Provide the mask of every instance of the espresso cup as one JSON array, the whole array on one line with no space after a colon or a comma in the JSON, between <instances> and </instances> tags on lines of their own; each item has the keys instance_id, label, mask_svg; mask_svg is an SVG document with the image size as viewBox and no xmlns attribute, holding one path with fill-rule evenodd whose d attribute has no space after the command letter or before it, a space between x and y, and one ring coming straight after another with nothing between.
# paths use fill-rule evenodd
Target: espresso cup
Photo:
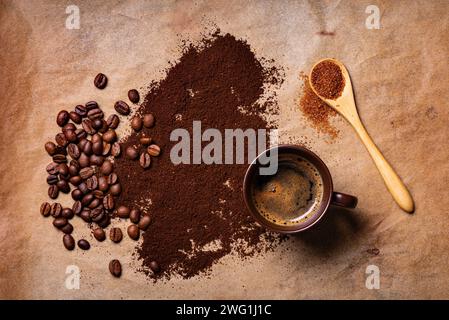
<instances>
[{"instance_id":1,"label":"espresso cup","mask_svg":"<svg viewBox=\"0 0 449 320\"><path fill-rule=\"evenodd\" d=\"M301 146L289 145L281 145L269 149L260 154L250 165L244 178L243 189L244 199L247 207L254 217L256 221L269 230L281 233L294 233L303 231L315 225L327 212L330 205L334 205L349 208L355 208L357 204L357 197L333 191L332 177L326 165L315 153ZM263 174L264 163L263 159L277 159L277 170L272 174ZM272 156L277 154L276 158Z\"/></svg>"}]
</instances>

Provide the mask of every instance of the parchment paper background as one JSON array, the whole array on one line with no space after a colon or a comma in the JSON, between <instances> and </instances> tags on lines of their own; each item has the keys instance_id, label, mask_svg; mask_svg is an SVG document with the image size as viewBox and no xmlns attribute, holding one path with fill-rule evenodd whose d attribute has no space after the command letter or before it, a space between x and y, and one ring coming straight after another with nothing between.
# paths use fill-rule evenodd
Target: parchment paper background
<instances>
[{"instance_id":1,"label":"parchment paper background","mask_svg":"<svg viewBox=\"0 0 449 320\"><path fill-rule=\"evenodd\" d=\"M342 298L379 299L404 298L449 298L449 198L448 193L449 171L449 109L448 103L449 1L218 1L74 1L0 1L0 97L1 101L0 154L0 297L37 299L138 298L272 298L277 299ZM336 190L357 195L359 199L358 209L351 211L332 211L314 230L292 238L272 253L242 261L232 256L227 256L214 266L209 277L196 277L189 280L173 279L168 282L149 283L142 274L133 272L133 242L128 239L117 245L92 241L93 247L87 252L68 252L63 248L60 233L38 214L40 203L47 200L45 165L50 161L42 146L56 133L55 116L58 111L94 99L99 101L108 115L117 99L126 97L127 90L136 87L142 89L152 80L159 79L169 62L179 57L180 38L196 39L212 23L236 36L246 39L259 57L273 58L285 68L286 80L279 93L281 142L308 141L308 145L322 157L332 172ZM413 216L402 212L392 200L366 151L348 124L338 117L333 120L341 134L334 143L328 144L326 136L318 135L302 117L296 106L300 88L299 71L307 71L315 61L324 57L334 57L344 62L351 73L360 115L368 130L386 157L398 171L414 197L417 209ZM369 30L365 27L366 7L375 3L381 10L381 30ZM80 30L65 29L66 7L71 4L79 6L81 13ZM79 290L68 290L65 286L67 265L77 265L81 270L81 286ZM380 270L380 290L368 290L365 286L367 265L377 265ZM121 279L114 279L107 270L109 259L118 257L124 264L124 273ZM107 90L99 91L92 84L93 77L100 71L110 76ZM87 229L75 218L75 237L88 236ZM336 32L334 36L319 36L320 31ZM366 251L373 248L381 250L377 256ZM64 203L70 203L69 198L59 198Z\"/></svg>"}]
</instances>

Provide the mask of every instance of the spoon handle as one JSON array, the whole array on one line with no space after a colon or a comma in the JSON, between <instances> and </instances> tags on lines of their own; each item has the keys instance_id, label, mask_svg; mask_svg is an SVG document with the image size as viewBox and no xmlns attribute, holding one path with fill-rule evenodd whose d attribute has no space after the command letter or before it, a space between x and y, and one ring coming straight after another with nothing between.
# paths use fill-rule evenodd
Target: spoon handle
<instances>
[{"instance_id":1,"label":"spoon handle","mask_svg":"<svg viewBox=\"0 0 449 320\"><path fill-rule=\"evenodd\" d=\"M398 205L406 212L411 213L414 211L414 202L407 188L391 166L384 157L371 138L359 118L356 120L351 122L352 125L362 141L371 156L389 191Z\"/></svg>"}]
</instances>

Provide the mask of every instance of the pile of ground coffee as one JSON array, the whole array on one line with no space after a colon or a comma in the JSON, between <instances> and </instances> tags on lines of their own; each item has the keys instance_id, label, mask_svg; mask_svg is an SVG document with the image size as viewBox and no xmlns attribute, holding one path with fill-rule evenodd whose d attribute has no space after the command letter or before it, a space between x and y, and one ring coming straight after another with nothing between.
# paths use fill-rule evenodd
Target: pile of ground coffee
<instances>
[{"instance_id":1,"label":"pile of ground coffee","mask_svg":"<svg viewBox=\"0 0 449 320\"><path fill-rule=\"evenodd\" d=\"M311 81L316 92L321 96L325 98L334 100L342 95L345 84L345 80L342 74L341 70L339 66L333 62L329 60L324 60L316 65L313 69L311 75Z\"/></svg>"},{"instance_id":2,"label":"pile of ground coffee","mask_svg":"<svg viewBox=\"0 0 449 320\"><path fill-rule=\"evenodd\" d=\"M153 277L168 277L178 275L188 278L207 270L218 260L233 251L244 257L272 248L282 238L268 233L254 222L245 207L242 194L242 184L247 165L227 165L183 164L175 165L171 162L169 153L175 142L169 141L170 133L177 128L185 128L192 134L192 122L199 119L203 129L214 128L221 130L235 128L248 129L268 128L268 124L261 115L267 109L276 109L272 98L264 99L265 103L259 103L261 97L267 98L267 86L281 83L278 69L272 66L264 67L256 57L247 43L228 34L223 35L216 31L197 45L190 44L186 46L180 59L168 69L165 78L152 84L137 114L153 113L156 125L151 129L144 128L141 132L131 134L122 144L122 151L131 146L139 148L141 135L149 135L162 150L158 158L152 158L150 169L144 171L138 162L116 159L116 171L124 188L117 203L131 207L138 206L151 217L152 222L143 236L143 243L137 250L138 256L142 259L144 270L150 270L152 262L157 261L161 269L159 273L148 273Z\"/></svg>"}]
</instances>

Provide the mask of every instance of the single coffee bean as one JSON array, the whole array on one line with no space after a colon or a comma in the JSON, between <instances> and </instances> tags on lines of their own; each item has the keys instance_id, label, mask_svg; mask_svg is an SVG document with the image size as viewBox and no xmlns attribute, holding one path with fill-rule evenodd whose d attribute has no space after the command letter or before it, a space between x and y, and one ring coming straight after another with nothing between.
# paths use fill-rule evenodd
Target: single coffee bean
<instances>
[{"instance_id":1,"label":"single coffee bean","mask_svg":"<svg viewBox=\"0 0 449 320\"><path fill-rule=\"evenodd\" d=\"M78 214L79 216L81 212L83 208L83 207L80 201L76 200L78 201L75 201L72 207L72 210L74 214L78 216Z\"/></svg>"},{"instance_id":2,"label":"single coffee bean","mask_svg":"<svg viewBox=\"0 0 449 320\"><path fill-rule=\"evenodd\" d=\"M67 223L66 225L59 229L64 233L67 234L71 234L73 232L73 228L74 229L72 224L71 223Z\"/></svg>"},{"instance_id":3,"label":"single coffee bean","mask_svg":"<svg viewBox=\"0 0 449 320\"><path fill-rule=\"evenodd\" d=\"M69 180L70 183L75 186L79 186L79 184L81 184L83 180L82 179L79 175L78 175L71 177Z\"/></svg>"},{"instance_id":4,"label":"single coffee bean","mask_svg":"<svg viewBox=\"0 0 449 320\"><path fill-rule=\"evenodd\" d=\"M81 141L87 138L88 134L87 133L84 129L80 128L75 130L75 133L77 137L78 141Z\"/></svg>"},{"instance_id":5,"label":"single coffee bean","mask_svg":"<svg viewBox=\"0 0 449 320\"><path fill-rule=\"evenodd\" d=\"M85 155L89 156L93 154L93 145L91 141L87 140L86 139L86 143L83 145L83 149L82 150Z\"/></svg>"},{"instance_id":6,"label":"single coffee bean","mask_svg":"<svg viewBox=\"0 0 449 320\"><path fill-rule=\"evenodd\" d=\"M112 129L116 129L118 126L120 122L120 120L118 116L114 114L111 114L107 119L107 125Z\"/></svg>"},{"instance_id":7,"label":"single coffee bean","mask_svg":"<svg viewBox=\"0 0 449 320\"><path fill-rule=\"evenodd\" d=\"M114 196L119 196L121 192L121 185L118 183L111 185L110 188L110 193Z\"/></svg>"},{"instance_id":8,"label":"single coffee bean","mask_svg":"<svg viewBox=\"0 0 449 320\"><path fill-rule=\"evenodd\" d=\"M80 156L80 151L77 145L73 143L71 143L67 146L67 150L69 155L72 159L78 159Z\"/></svg>"},{"instance_id":9,"label":"single coffee bean","mask_svg":"<svg viewBox=\"0 0 449 320\"><path fill-rule=\"evenodd\" d=\"M127 231L129 237L134 240L138 240L140 235L140 231L138 227L134 224L128 226Z\"/></svg>"},{"instance_id":10,"label":"single coffee bean","mask_svg":"<svg viewBox=\"0 0 449 320\"><path fill-rule=\"evenodd\" d=\"M104 241L106 239L106 235L103 229L101 228L97 228L93 230L93 235L96 240L100 242Z\"/></svg>"},{"instance_id":11,"label":"single coffee bean","mask_svg":"<svg viewBox=\"0 0 449 320\"><path fill-rule=\"evenodd\" d=\"M57 186L55 185L51 185L48 189L48 195L51 199L55 199L57 198L59 194L59 190Z\"/></svg>"},{"instance_id":12,"label":"single coffee bean","mask_svg":"<svg viewBox=\"0 0 449 320\"><path fill-rule=\"evenodd\" d=\"M76 107L75 105L75 112L81 117L85 117L87 114L87 110L85 106L81 105L77 105Z\"/></svg>"},{"instance_id":13,"label":"single coffee bean","mask_svg":"<svg viewBox=\"0 0 449 320\"><path fill-rule=\"evenodd\" d=\"M111 150L111 155L114 157L118 157L120 155L121 151L121 147L119 143L118 142L114 142L112 145Z\"/></svg>"},{"instance_id":14,"label":"single coffee bean","mask_svg":"<svg viewBox=\"0 0 449 320\"><path fill-rule=\"evenodd\" d=\"M92 124L92 121L88 119L86 119L82 121L82 127L88 134L92 135L96 133L96 128L95 130Z\"/></svg>"},{"instance_id":15,"label":"single coffee bean","mask_svg":"<svg viewBox=\"0 0 449 320\"><path fill-rule=\"evenodd\" d=\"M114 207L115 206L115 202L113 196L111 194L107 194L103 199L103 207L107 210L112 210Z\"/></svg>"},{"instance_id":16,"label":"single coffee bean","mask_svg":"<svg viewBox=\"0 0 449 320\"><path fill-rule=\"evenodd\" d=\"M100 120L102 121L102 125L100 129L98 131L103 134L109 130L109 126L108 126L106 121L104 119Z\"/></svg>"},{"instance_id":17,"label":"single coffee bean","mask_svg":"<svg viewBox=\"0 0 449 320\"><path fill-rule=\"evenodd\" d=\"M80 200L82 199L84 195L81 191L82 190L76 189L75 189L71 192L71 196L73 200L78 201L76 200Z\"/></svg>"},{"instance_id":18,"label":"single coffee bean","mask_svg":"<svg viewBox=\"0 0 449 320\"><path fill-rule=\"evenodd\" d=\"M59 164L55 163L56 162L52 162L48 164L46 168L47 173L48 173L52 175L57 175L59 172Z\"/></svg>"},{"instance_id":19,"label":"single coffee bean","mask_svg":"<svg viewBox=\"0 0 449 320\"><path fill-rule=\"evenodd\" d=\"M117 278L121 276L122 270L121 263L116 259L112 260L111 260L109 264L109 270L112 275Z\"/></svg>"},{"instance_id":20,"label":"single coffee bean","mask_svg":"<svg viewBox=\"0 0 449 320\"><path fill-rule=\"evenodd\" d=\"M98 180L97 176L94 175L86 180L86 184L88 188L88 189L92 191L97 189L98 187Z\"/></svg>"},{"instance_id":21,"label":"single coffee bean","mask_svg":"<svg viewBox=\"0 0 449 320\"><path fill-rule=\"evenodd\" d=\"M79 139L78 138L76 134L75 130L68 130L64 132L64 134L68 142L75 142Z\"/></svg>"},{"instance_id":22,"label":"single coffee bean","mask_svg":"<svg viewBox=\"0 0 449 320\"><path fill-rule=\"evenodd\" d=\"M58 181L58 176L56 175L48 175L47 178L47 182L49 185L53 185L57 183Z\"/></svg>"},{"instance_id":23,"label":"single coffee bean","mask_svg":"<svg viewBox=\"0 0 449 320\"><path fill-rule=\"evenodd\" d=\"M62 214L63 209L61 204L59 203L53 203L50 208L50 213L52 217L57 218L61 216Z\"/></svg>"},{"instance_id":24,"label":"single coffee bean","mask_svg":"<svg viewBox=\"0 0 449 320\"><path fill-rule=\"evenodd\" d=\"M106 176L112 173L114 168L112 162L109 160L104 161L104 162L100 168L101 175L102 174Z\"/></svg>"},{"instance_id":25,"label":"single coffee bean","mask_svg":"<svg viewBox=\"0 0 449 320\"><path fill-rule=\"evenodd\" d=\"M85 154L86 153L81 153L81 154L78 160L80 167L80 168L84 168L89 166L90 164L90 157Z\"/></svg>"},{"instance_id":26,"label":"single coffee bean","mask_svg":"<svg viewBox=\"0 0 449 320\"><path fill-rule=\"evenodd\" d=\"M91 140L93 144L94 143L97 142L101 142L103 141L102 138L101 134L97 133L93 135Z\"/></svg>"},{"instance_id":27,"label":"single coffee bean","mask_svg":"<svg viewBox=\"0 0 449 320\"><path fill-rule=\"evenodd\" d=\"M93 141L92 147L93 153L98 156L101 156L103 152L103 142L101 141L95 141L94 143Z\"/></svg>"},{"instance_id":28,"label":"single coffee bean","mask_svg":"<svg viewBox=\"0 0 449 320\"><path fill-rule=\"evenodd\" d=\"M137 150L134 146L128 146L125 152L128 159L133 160L137 159L139 156L139 154Z\"/></svg>"},{"instance_id":29,"label":"single coffee bean","mask_svg":"<svg viewBox=\"0 0 449 320\"><path fill-rule=\"evenodd\" d=\"M109 188L109 183L108 185L107 177L105 176L100 176L102 177L98 178L98 190L102 192L106 192Z\"/></svg>"},{"instance_id":30,"label":"single coffee bean","mask_svg":"<svg viewBox=\"0 0 449 320\"><path fill-rule=\"evenodd\" d=\"M130 113L130 109L129 105L125 102L120 100L115 103L114 107L117 112L122 115L128 115Z\"/></svg>"},{"instance_id":31,"label":"single coffee bean","mask_svg":"<svg viewBox=\"0 0 449 320\"><path fill-rule=\"evenodd\" d=\"M115 130L111 129L108 130L108 131L103 134L103 140L109 143L113 143L117 138L117 136Z\"/></svg>"},{"instance_id":32,"label":"single coffee bean","mask_svg":"<svg viewBox=\"0 0 449 320\"><path fill-rule=\"evenodd\" d=\"M71 119L74 123L79 124L81 123L82 119L80 115L73 111L72 110L69 114L70 121Z\"/></svg>"},{"instance_id":33,"label":"single coffee bean","mask_svg":"<svg viewBox=\"0 0 449 320\"><path fill-rule=\"evenodd\" d=\"M143 116L143 124L146 128L150 128L154 126L155 119L154 118L153 114L149 113Z\"/></svg>"},{"instance_id":34,"label":"single coffee bean","mask_svg":"<svg viewBox=\"0 0 449 320\"><path fill-rule=\"evenodd\" d=\"M111 185L115 185L118 181L118 177L116 173L111 173L108 177L108 184Z\"/></svg>"},{"instance_id":35,"label":"single coffee bean","mask_svg":"<svg viewBox=\"0 0 449 320\"><path fill-rule=\"evenodd\" d=\"M89 206L92 201L94 200L94 196L93 195L89 193L89 194L84 195L81 201L81 205L82 203L83 207L85 207Z\"/></svg>"},{"instance_id":36,"label":"single coffee bean","mask_svg":"<svg viewBox=\"0 0 449 320\"><path fill-rule=\"evenodd\" d=\"M64 180L68 180L69 172L69 168L66 163L60 163L58 167L58 172L61 178L62 177L66 177L68 178Z\"/></svg>"},{"instance_id":37,"label":"single coffee bean","mask_svg":"<svg viewBox=\"0 0 449 320\"><path fill-rule=\"evenodd\" d=\"M129 217L130 221L136 224L139 222L141 214L139 209L132 209L130 212Z\"/></svg>"},{"instance_id":38,"label":"single coffee bean","mask_svg":"<svg viewBox=\"0 0 449 320\"><path fill-rule=\"evenodd\" d=\"M61 154L57 154L52 157L54 162L59 164L64 163L68 162L67 161L67 159L65 155Z\"/></svg>"},{"instance_id":39,"label":"single coffee bean","mask_svg":"<svg viewBox=\"0 0 449 320\"><path fill-rule=\"evenodd\" d=\"M67 219L62 217L58 217L53 220L53 224L57 229L58 227L58 229L63 227L64 226L68 223L68 220Z\"/></svg>"},{"instance_id":40,"label":"single coffee bean","mask_svg":"<svg viewBox=\"0 0 449 320\"><path fill-rule=\"evenodd\" d=\"M78 187L78 188L84 195L88 193L89 191L89 189L88 189L86 184L83 182L79 184Z\"/></svg>"},{"instance_id":41,"label":"single coffee bean","mask_svg":"<svg viewBox=\"0 0 449 320\"><path fill-rule=\"evenodd\" d=\"M92 201L88 206L89 209L95 209L101 205L102 207L102 200L99 200L101 199L94 197L96 196L92 194L94 198L93 199Z\"/></svg>"},{"instance_id":42,"label":"single coffee bean","mask_svg":"<svg viewBox=\"0 0 449 320\"><path fill-rule=\"evenodd\" d=\"M154 144L150 145L147 149L148 154L150 154L150 155L155 157L159 156L160 152L160 147Z\"/></svg>"},{"instance_id":43,"label":"single coffee bean","mask_svg":"<svg viewBox=\"0 0 449 320\"><path fill-rule=\"evenodd\" d=\"M95 119L93 120L92 121L92 126L95 130L99 131L98 130L102 128L103 124L101 119Z\"/></svg>"},{"instance_id":44,"label":"single coffee bean","mask_svg":"<svg viewBox=\"0 0 449 320\"><path fill-rule=\"evenodd\" d=\"M74 167L78 170L80 169L80 166L78 161L73 159L72 159L69 164Z\"/></svg>"},{"instance_id":45,"label":"single coffee bean","mask_svg":"<svg viewBox=\"0 0 449 320\"><path fill-rule=\"evenodd\" d=\"M151 261L149 267L150 265L150 269L155 273L159 273L161 270L159 264L155 261Z\"/></svg>"},{"instance_id":46,"label":"single coffee bean","mask_svg":"<svg viewBox=\"0 0 449 320\"><path fill-rule=\"evenodd\" d=\"M104 193L100 190L95 190L91 192L93 193L91 194L93 194L95 198L102 200L104 196Z\"/></svg>"},{"instance_id":47,"label":"single coffee bean","mask_svg":"<svg viewBox=\"0 0 449 320\"><path fill-rule=\"evenodd\" d=\"M89 110L87 115L89 120L93 121L96 119L102 119L104 116L104 115L103 111L99 108L97 108ZM100 127L98 128L101 128L102 124L101 120L100 121ZM95 122L92 123L95 125Z\"/></svg>"},{"instance_id":48,"label":"single coffee bean","mask_svg":"<svg viewBox=\"0 0 449 320\"><path fill-rule=\"evenodd\" d=\"M140 96L137 90L136 89L132 89L128 91L128 96L129 100L133 103L138 103L140 99Z\"/></svg>"},{"instance_id":49,"label":"single coffee bean","mask_svg":"<svg viewBox=\"0 0 449 320\"><path fill-rule=\"evenodd\" d=\"M100 208L96 208L90 211L90 217L93 222L97 222L102 220L104 215L104 211L102 207L98 207ZM96 200L98 200L97 198Z\"/></svg>"},{"instance_id":50,"label":"single coffee bean","mask_svg":"<svg viewBox=\"0 0 449 320\"><path fill-rule=\"evenodd\" d=\"M103 151L102 156L107 157L109 155L111 148L111 144L106 142L103 142Z\"/></svg>"},{"instance_id":51,"label":"single coffee bean","mask_svg":"<svg viewBox=\"0 0 449 320\"><path fill-rule=\"evenodd\" d=\"M121 205L123 206L119 206L116 211L117 216L121 218L129 218L130 210L128 207Z\"/></svg>"},{"instance_id":52,"label":"single coffee bean","mask_svg":"<svg viewBox=\"0 0 449 320\"><path fill-rule=\"evenodd\" d=\"M104 161L104 157L102 156L98 156L94 154L95 155L91 155L89 159L90 160L90 164L93 165L97 166L101 166Z\"/></svg>"},{"instance_id":53,"label":"single coffee bean","mask_svg":"<svg viewBox=\"0 0 449 320\"><path fill-rule=\"evenodd\" d=\"M50 156L53 156L56 152L56 146L53 142L49 141L45 143L45 149Z\"/></svg>"},{"instance_id":54,"label":"single coffee bean","mask_svg":"<svg viewBox=\"0 0 449 320\"><path fill-rule=\"evenodd\" d=\"M149 167L151 163L151 158L149 154L145 152L143 152L140 156L139 162L141 166L141 167L145 169Z\"/></svg>"},{"instance_id":55,"label":"single coffee bean","mask_svg":"<svg viewBox=\"0 0 449 320\"><path fill-rule=\"evenodd\" d=\"M71 123L67 123L67 124L63 126L62 131L64 134L68 131L75 131L77 129L75 125L76 124Z\"/></svg>"},{"instance_id":56,"label":"single coffee bean","mask_svg":"<svg viewBox=\"0 0 449 320\"><path fill-rule=\"evenodd\" d=\"M149 226L151 222L151 219L149 215L143 215L138 223L138 227L142 230L145 231Z\"/></svg>"},{"instance_id":57,"label":"single coffee bean","mask_svg":"<svg viewBox=\"0 0 449 320\"><path fill-rule=\"evenodd\" d=\"M61 215L64 219L65 218L69 220L73 218L74 217L74 213L72 209L70 208L64 208Z\"/></svg>"},{"instance_id":58,"label":"single coffee bean","mask_svg":"<svg viewBox=\"0 0 449 320\"><path fill-rule=\"evenodd\" d=\"M84 151L83 150L88 141L91 141L89 140L86 138L87 139L83 139L78 142L78 144L77 144L80 150L80 151Z\"/></svg>"},{"instance_id":59,"label":"single coffee bean","mask_svg":"<svg viewBox=\"0 0 449 320\"><path fill-rule=\"evenodd\" d=\"M139 140L140 144L144 145L148 145L152 142L152 138L147 136L142 136Z\"/></svg>"},{"instance_id":60,"label":"single coffee bean","mask_svg":"<svg viewBox=\"0 0 449 320\"><path fill-rule=\"evenodd\" d=\"M56 185L60 191L66 194L70 192L70 185L66 182L68 181L63 180L59 180L56 184Z\"/></svg>"},{"instance_id":61,"label":"single coffee bean","mask_svg":"<svg viewBox=\"0 0 449 320\"><path fill-rule=\"evenodd\" d=\"M113 243L118 243L122 240L123 236L121 229L116 227L114 227L110 229L110 234L109 234L111 241L115 242Z\"/></svg>"},{"instance_id":62,"label":"single coffee bean","mask_svg":"<svg viewBox=\"0 0 449 320\"><path fill-rule=\"evenodd\" d=\"M104 89L106 87L108 79L107 79L106 75L102 74L103 73L98 73L94 79L94 85L99 89Z\"/></svg>"},{"instance_id":63,"label":"single coffee bean","mask_svg":"<svg viewBox=\"0 0 449 320\"><path fill-rule=\"evenodd\" d=\"M66 249L69 250L73 250L75 247L75 242L74 237L69 234L65 234L63 237L63 243Z\"/></svg>"},{"instance_id":64,"label":"single coffee bean","mask_svg":"<svg viewBox=\"0 0 449 320\"><path fill-rule=\"evenodd\" d=\"M109 226L110 222L110 216L105 214L102 220L98 222L97 223L98 226L102 228L107 228L105 227Z\"/></svg>"},{"instance_id":65,"label":"single coffee bean","mask_svg":"<svg viewBox=\"0 0 449 320\"><path fill-rule=\"evenodd\" d=\"M95 174L94 169L91 167L87 167L80 170L79 174L81 177L81 178L85 180L89 178Z\"/></svg>"},{"instance_id":66,"label":"single coffee bean","mask_svg":"<svg viewBox=\"0 0 449 320\"><path fill-rule=\"evenodd\" d=\"M68 141L64 133L61 132L61 133L56 134L55 139L56 142L59 146L66 147L68 143Z\"/></svg>"},{"instance_id":67,"label":"single coffee bean","mask_svg":"<svg viewBox=\"0 0 449 320\"><path fill-rule=\"evenodd\" d=\"M85 104L87 111L89 111L93 109L98 108L98 105L96 101L90 101Z\"/></svg>"},{"instance_id":68,"label":"single coffee bean","mask_svg":"<svg viewBox=\"0 0 449 320\"><path fill-rule=\"evenodd\" d=\"M136 116L133 117L131 121L131 128L136 131L140 131L142 128L143 123L141 117L136 115Z\"/></svg>"},{"instance_id":69,"label":"single coffee bean","mask_svg":"<svg viewBox=\"0 0 449 320\"><path fill-rule=\"evenodd\" d=\"M42 216L46 217L50 216L51 210L51 205L47 202L43 202L40 207L40 212Z\"/></svg>"},{"instance_id":70,"label":"single coffee bean","mask_svg":"<svg viewBox=\"0 0 449 320\"><path fill-rule=\"evenodd\" d=\"M72 165L72 164L68 167L69 175L73 178L77 176L78 176L79 170L79 163L78 166ZM73 183L71 180L70 182L73 184Z\"/></svg>"},{"instance_id":71,"label":"single coffee bean","mask_svg":"<svg viewBox=\"0 0 449 320\"><path fill-rule=\"evenodd\" d=\"M69 113L65 110L61 110L58 114L56 120L58 126L63 127L65 125L66 125L70 118L69 117Z\"/></svg>"},{"instance_id":72,"label":"single coffee bean","mask_svg":"<svg viewBox=\"0 0 449 320\"><path fill-rule=\"evenodd\" d=\"M91 223L90 214L90 209L84 209L80 214L80 216L84 221L89 223L90 221Z\"/></svg>"},{"instance_id":73,"label":"single coffee bean","mask_svg":"<svg viewBox=\"0 0 449 320\"><path fill-rule=\"evenodd\" d=\"M80 239L77 243L79 248L83 250L89 250L90 248L90 244L87 240L83 239Z\"/></svg>"}]
</instances>

